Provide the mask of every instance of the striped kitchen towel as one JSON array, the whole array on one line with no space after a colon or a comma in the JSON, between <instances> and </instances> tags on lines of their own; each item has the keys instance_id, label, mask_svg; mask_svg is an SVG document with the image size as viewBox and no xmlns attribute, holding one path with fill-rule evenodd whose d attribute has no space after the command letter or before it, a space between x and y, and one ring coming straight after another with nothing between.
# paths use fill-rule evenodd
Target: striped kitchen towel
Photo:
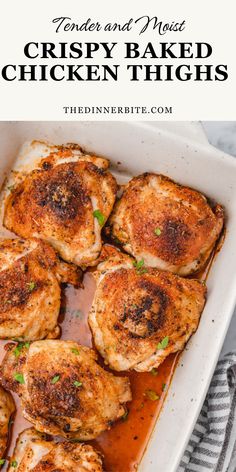
<instances>
[{"instance_id":1,"label":"striped kitchen towel","mask_svg":"<svg viewBox=\"0 0 236 472\"><path fill-rule=\"evenodd\" d=\"M230 352L219 360L215 371L203 406L189 442L182 459L177 472L236 472L236 352Z\"/></svg>"}]
</instances>

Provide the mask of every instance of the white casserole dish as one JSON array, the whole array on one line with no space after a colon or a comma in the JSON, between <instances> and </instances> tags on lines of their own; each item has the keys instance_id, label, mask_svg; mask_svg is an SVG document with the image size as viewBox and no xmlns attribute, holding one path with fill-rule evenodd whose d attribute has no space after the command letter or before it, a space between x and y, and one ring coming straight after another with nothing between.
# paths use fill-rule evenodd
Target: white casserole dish
<instances>
[{"instance_id":1,"label":"white casserole dish","mask_svg":"<svg viewBox=\"0 0 236 472\"><path fill-rule=\"evenodd\" d=\"M139 468L139 472L175 472L197 417L203 401L229 325L236 298L236 246L235 242L236 230L236 160L210 146L198 128L193 128L185 123L142 123L120 122L1 122L0 127L0 171L2 180L12 167L20 146L26 141L36 139L49 141L56 144L71 142L78 142L88 150L103 155L111 160L112 170L121 182L126 180L131 175L136 175L145 171L155 171L166 175L181 183L195 188L223 205L226 210L227 233L223 247L213 263L207 283L208 289L208 297L198 330L192 338L181 356L164 406L155 427L150 441Z\"/></svg>"}]
</instances>

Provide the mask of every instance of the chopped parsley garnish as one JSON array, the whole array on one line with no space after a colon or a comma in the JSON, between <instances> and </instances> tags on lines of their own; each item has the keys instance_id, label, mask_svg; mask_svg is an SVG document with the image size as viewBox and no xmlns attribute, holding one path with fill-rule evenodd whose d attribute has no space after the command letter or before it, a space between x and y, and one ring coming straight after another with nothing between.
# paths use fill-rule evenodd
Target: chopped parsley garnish
<instances>
[{"instance_id":1,"label":"chopped parsley garnish","mask_svg":"<svg viewBox=\"0 0 236 472\"><path fill-rule=\"evenodd\" d=\"M78 349L74 348L73 349L72 347L71 352L77 355L81 354L80 353L80 351Z\"/></svg>"},{"instance_id":2,"label":"chopped parsley garnish","mask_svg":"<svg viewBox=\"0 0 236 472\"><path fill-rule=\"evenodd\" d=\"M164 392L166 388L166 384L164 382L162 385L162 391Z\"/></svg>"},{"instance_id":3,"label":"chopped parsley garnish","mask_svg":"<svg viewBox=\"0 0 236 472\"><path fill-rule=\"evenodd\" d=\"M27 283L29 290L29 291L33 291L35 289L36 285L36 283L32 281L28 283Z\"/></svg>"},{"instance_id":4,"label":"chopped parsley garnish","mask_svg":"<svg viewBox=\"0 0 236 472\"><path fill-rule=\"evenodd\" d=\"M138 269L142 268L144 264L144 259L140 259L142 260L136 261L133 262L133 266Z\"/></svg>"},{"instance_id":5,"label":"chopped parsley garnish","mask_svg":"<svg viewBox=\"0 0 236 472\"><path fill-rule=\"evenodd\" d=\"M151 370L151 374L154 376L155 376L159 373L158 372L156 368L152 368Z\"/></svg>"},{"instance_id":6,"label":"chopped parsley garnish","mask_svg":"<svg viewBox=\"0 0 236 472\"><path fill-rule=\"evenodd\" d=\"M122 417L121 416L122 421L126 421L128 417L129 413L129 410L126 410Z\"/></svg>"},{"instance_id":7,"label":"chopped parsley garnish","mask_svg":"<svg viewBox=\"0 0 236 472\"><path fill-rule=\"evenodd\" d=\"M16 356L14 357L19 357L21 350L23 346L19 344L13 351L13 354Z\"/></svg>"},{"instance_id":8,"label":"chopped parsley garnish","mask_svg":"<svg viewBox=\"0 0 236 472\"><path fill-rule=\"evenodd\" d=\"M138 410L140 410L144 408L144 403L142 402L139 407Z\"/></svg>"},{"instance_id":9,"label":"chopped parsley garnish","mask_svg":"<svg viewBox=\"0 0 236 472\"><path fill-rule=\"evenodd\" d=\"M74 317L82 319L83 317L83 312L80 310L73 310L71 313Z\"/></svg>"},{"instance_id":10,"label":"chopped parsley garnish","mask_svg":"<svg viewBox=\"0 0 236 472\"><path fill-rule=\"evenodd\" d=\"M158 227L154 229L154 233L156 236L160 236L162 231L160 231L162 230Z\"/></svg>"},{"instance_id":11,"label":"chopped parsley garnish","mask_svg":"<svg viewBox=\"0 0 236 472\"><path fill-rule=\"evenodd\" d=\"M162 339L162 341L158 343L157 348L158 350L165 349L168 345L169 341L169 337L167 335L166 337Z\"/></svg>"},{"instance_id":12,"label":"chopped parsley garnish","mask_svg":"<svg viewBox=\"0 0 236 472\"><path fill-rule=\"evenodd\" d=\"M81 381L74 381L74 385L75 387L79 387L83 385Z\"/></svg>"},{"instance_id":13,"label":"chopped parsley garnish","mask_svg":"<svg viewBox=\"0 0 236 472\"><path fill-rule=\"evenodd\" d=\"M159 396L154 390L149 389L147 390L146 390L145 394L147 397L149 399L153 401L159 400L160 397Z\"/></svg>"},{"instance_id":14,"label":"chopped parsley garnish","mask_svg":"<svg viewBox=\"0 0 236 472\"><path fill-rule=\"evenodd\" d=\"M19 357L19 356L21 352L21 351L24 347L28 349L30 347L30 343L28 342L24 342L26 343L19 343L13 351L13 355L14 354L16 358Z\"/></svg>"},{"instance_id":15,"label":"chopped parsley garnish","mask_svg":"<svg viewBox=\"0 0 236 472\"><path fill-rule=\"evenodd\" d=\"M143 268L139 270L138 273L140 275L145 274L143 273L147 273L147 269L145 268Z\"/></svg>"},{"instance_id":16,"label":"chopped parsley garnish","mask_svg":"<svg viewBox=\"0 0 236 472\"><path fill-rule=\"evenodd\" d=\"M10 466L16 468L18 466L18 462L15 460L13 460L10 465L12 465Z\"/></svg>"},{"instance_id":17,"label":"chopped parsley garnish","mask_svg":"<svg viewBox=\"0 0 236 472\"><path fill-rule=\"evenodd\" d=\"M51 383L53 384L57 383L59 381L60 377L60 375L56 375L52 378Z\"/></svg>"},{"instance_id":18,"label":"chopped parsley garnish","mask_svg":"<svg viewBox=\"0 0 236 472\"><path fill-rule=\"evenodd\" d=\"M19 373L15 373L14 376L14 378L18 383L23 384L25 383L23 374Z\"/></svg>"},{"instance_id":19,"label":"chopped parsley garnish","mask_svg":"<svg viewBox=\"0 0 236 472\"><path fill-rule=\"evenodd\" d=\"M135 267L138 274L143 274L147 272L147 270L144 266L144 259L140 259L142 260L136 261L133 262L133 266Z\"/></svg>"},{"instance_id":20,"label":"chopped parsley garnish","mask_svg":"<svg viewBox=\"0 0 236 472\"><path fill-rule=\"evenodd\" d=\"M14 189L14 185L9 185L7 188L10 192Z\"/></svg>"},{"instance_id":21,"label":"chopped parsley garnish","mask_svg":"<svg viewBox=\"0 0 236 472\"><path fill-rule=\"evenodd\" d=\"M0 465L3 465L5 463L5 459L0 459Z\"/></svg>"},{"instance_id":22,"label":"chopped parsley garnish","mask_svg":"<svg viewBox=\"0 0 236 472\"><path fill-rule=\"evenodd\" d=\"M97 211L96 209L93 213L93 216L97 219L100 226L104 226L103 225L105 222L105 217L98 208Z\"/></svg>"}]
</instances>

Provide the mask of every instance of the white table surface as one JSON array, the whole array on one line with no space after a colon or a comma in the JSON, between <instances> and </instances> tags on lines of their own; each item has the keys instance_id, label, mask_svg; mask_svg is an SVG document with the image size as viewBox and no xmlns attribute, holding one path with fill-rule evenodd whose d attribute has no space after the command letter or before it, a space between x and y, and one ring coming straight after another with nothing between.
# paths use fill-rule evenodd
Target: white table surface
<instances>
[{"instance_id":1,"label":"white table surface","mask_svg":"<svg viewBox=\"0 0 236 472\"><path fill-rule=\"evenodd\" d=\"M202 122L203 127L206 134L210 143L216 147L236 157L236 121L226 122L216 121L214 122ZM223 346L221 356L228 352L236 349L236 308Z\"/></svg>"}]
</instances>

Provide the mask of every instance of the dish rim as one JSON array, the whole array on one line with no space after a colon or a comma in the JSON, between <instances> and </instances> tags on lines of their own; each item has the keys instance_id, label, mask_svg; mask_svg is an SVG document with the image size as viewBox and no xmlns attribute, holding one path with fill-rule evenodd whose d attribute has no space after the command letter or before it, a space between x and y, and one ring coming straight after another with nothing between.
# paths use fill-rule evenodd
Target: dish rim
<instances>
[{"instance_id":1,"label":"dish rim","mask_svg":"<svg viewBox=\"0 0 236 472\"><path fill-rule=\"evenodd\" d=\"M224 305L223 311L224 317L220 316L219 323L222 329L221 336L218 337L216 346L211 348L213 356L210 363L208 358L207 372L202 373L204 378L201 387L198 392L198 398L192 402L191 414L182 421L183 433L176 442L176 429L169 432L165 424L171 420L170 410L174 407L175 409L172 420L177 418L181 413L181 401L185 400L190 401L190 395L186 396L186 392L182 397L174 398L178 393L178 384L184 376L180 373L181 368L180 361L176 368L169 391L160 415L154 427L145 452L138 469L140 471L156 472L156 464L158 463L160 470L166 470L165 467L168 467L168 472L175 472L182 456L203 402L206 393L230 322L236 300L236 274L233 275L228 286L228 298ZM220 168L231 171L236 170L236 160L231 156L215 149L204 140L199 138L195 139L193 135L187 133L179 134L178 130L170 129L167 123L139 122L73 122L66 122L74 127L79 125L81 129L88 123L96 128L102 125L105 126L115 127L122 130L123 125L130 129L142 129L144 133L149 134L155 137L164 141L169 139L183 147L188 146L191 150L196 149L205 156L203 159L208 159L211 165L217 164ZM184 368L189 356L188 352L196 352L196 334L193 339L188 344L187 348L181 356L181 362ZM236 216L232 215L228 215L227 232L227 243L233 231L236 227ZM219 259L226 258L224 254L225 243L223 248L213 265L211 272L215 273L215 267L219 265ZM60 126L60 122L40 122L42 126ZM20 122L21 126L31 126L33 122ZM233 252L232 262L236 263L236 254ZM229 206L228 210L233 209L233 203L229 201ZM3 122L3 123L13 125L17 122ZM159 447L157 450L155 444L159 440ZM168 438L162 439L168 431ZM233 229L228 224L233 222ZM0 124L0 134L2 127L2 122ZM166 457L168 457L168 465L166 464ZM174 181L177 178L170 176ZM189 381L187 381L185 386L189 385ZM220 193L219 191L219 204L220 202ZM193 187L187 182L184 183ZM79 138L77 142L82 142ZM235 190L235 200L236 198L236 188ZM87 146L88 151L91 149Z\"/></svg>"}]
</instances>

